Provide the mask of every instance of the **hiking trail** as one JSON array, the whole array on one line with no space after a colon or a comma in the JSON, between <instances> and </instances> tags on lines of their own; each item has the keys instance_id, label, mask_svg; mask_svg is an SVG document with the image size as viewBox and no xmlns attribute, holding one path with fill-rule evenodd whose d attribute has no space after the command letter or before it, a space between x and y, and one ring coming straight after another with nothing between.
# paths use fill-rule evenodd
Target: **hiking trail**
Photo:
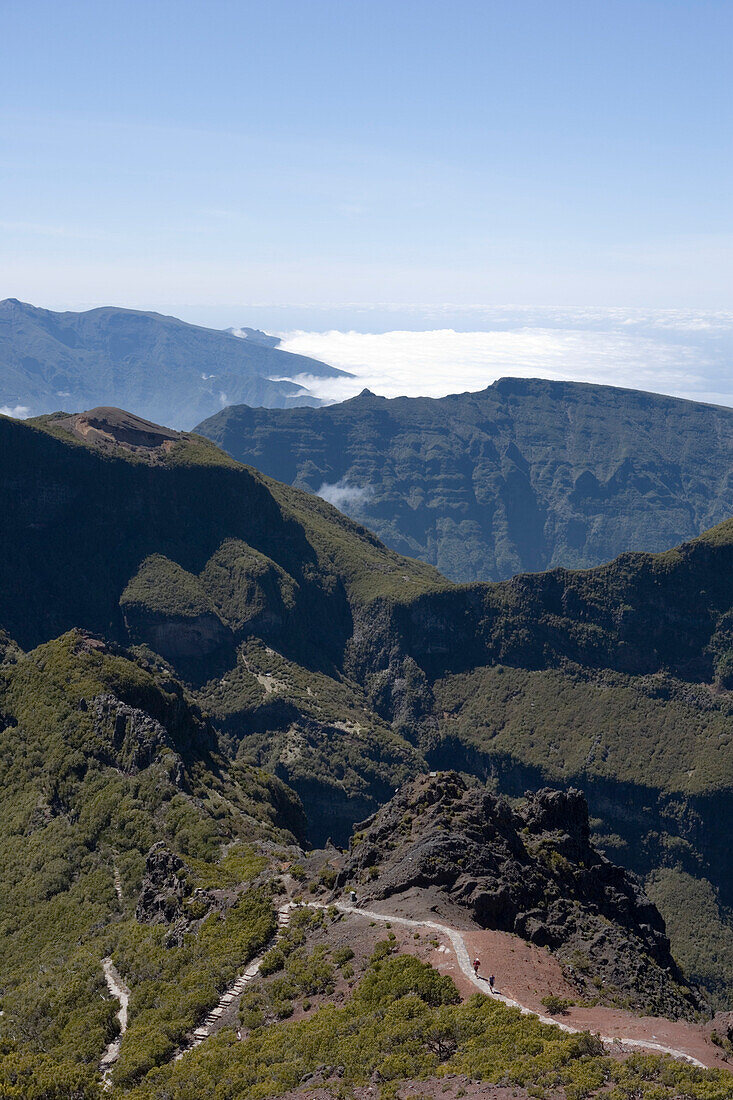
<instances>
[{"instance_id":1,"label":"hiking trail","mask_svg":"<svg viewBox=\"0 0 733 1100\"><path fill-rule=\"evenodd\" d=\"M545 1016L509 997L489 988L488 981L476 975L462 934L457 930L434 921L413 919L394 915L386 915L370 909L363 909L337 901L334 906L344 913L349 913L370 919L409 927L429 929L441 933L449 939L462 974L473 986L485 995L517 1009L523 1014L537 1017L542 1023L553 1026L572 1034L582 1033L587 1028L578 1028L549 1016ZM641 1039L620 1035L598 1035L604 1045L613 1046L617 1043L672 1056L701 1068L707 1068L704 1063L685 1051L659 1043L651 1039Z\"/></svg>"},{"instance_id":2,"label":"hiking trail","mask_svg":"<svg viewBox=\"0 0 733 1100\"><path fill-rule=\"evenodd\" d=\"M111 1077L112 1067L119 1055L123 1035L127 1029L127 1021L130 992L113 963L111 957L102 959L102 965L106 982L112 996L120 1002L120 1008L117 1015L120 1027L117 1037L109 1043L100 1061L100 1068L102 1072L104 1089L109 1089L111 1085Z\"/></svg>"},{"instance_id":3,"label":"hiking trail","mask_svg":"<svg viewBox=\"0 0 733 1100\"><path fill-rule=\"evenodd\" d=\"M292 910L299 908L329 909L334 908L343 914L416 929L427 929L446 936L463 977L478 991L520 1011L523 1015L534 1016L541 1022L570 1034L579 1034L588 1031L589 1027L577 1027L553 1017L544 1015L495 989L490 991L487 980L475 974L469 953L462 933L456 929L432 920L421 920L388 914L338 901L329 903L307 902L302 905L291 901L279 907L277 914L278 930L261 955L251 960L246 968L225 991L200 1025L191 1032L184 1046L175 1053L174 1060L178 1060L207 1039L221 1023L222 1016L243 993L249 984L259 973L264 954L273 946L284 929L288 927ZM707 1065L688 1051L658 1042L655 1038L641 1038L624 1034L622 1030L615 1034L596 1033L605 1046L612 1049L633 1048L667 1055L704 1069ZM120 1035L109 1045L101 1063L104 1070L105 1087L109 1088L111 1067L118 1057L122 1037L127 1025L127 1006L129 992L109 959L104 959L103 964L108 985L112 994L120 1000Z\"/></svg>"},{"instance_id":4,"label":"hiking trail","mask_svg":"<svg viewBox=\"0 0 733 1100\"><path fill-rule=\"evenodd\" d=\"M233 1002L240 997L250 982L258 975L264 955L277 940L278 936L289 924L291 910L297 907L292 903L287 903L278 909L277 915L278 931L261 955L252 960L244 971L226 990L221 996L217 1004L208 1014L203 1023L192 1032L187 1043L174 1055L174 1060L178 1060L209 1037L225 1012Z\"/></svg>"}]
</instances>

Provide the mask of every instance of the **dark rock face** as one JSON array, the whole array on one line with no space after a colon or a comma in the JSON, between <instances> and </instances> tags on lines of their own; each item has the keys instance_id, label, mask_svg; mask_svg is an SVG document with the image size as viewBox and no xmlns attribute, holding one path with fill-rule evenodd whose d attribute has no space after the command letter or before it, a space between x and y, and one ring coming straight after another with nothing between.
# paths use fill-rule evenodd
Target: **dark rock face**
<instances>
[{"instance_id":1,"label":"dark rock face","mask_svg":"<svg viewBox=\"0 0 733 1100\"><path fill-rule=\"evenodd\" d=\"M718 1045L729 1055L733 1054L733 1012L724 1012L716 1014L711 1022L710 1031L714 1041Z\"/></svg>"},{"instance_id":2,"label":"dark rock face","mask_svg":"<svg viewBox=\"0 0 733 1100\"><path fill-rule=\"evenodd\" d=\"M127 774L134 774L151 765L162 749L167 749L174 753L175 747L165 727L143 710L128 705L109 692L93 698L92 705L94 710L95 730L114 750L115 762ZM180 758L176 753L171 776L179 786L182 780L183 766Z\"/></svg>"},{"instance_id":3,"label":"dark rock face","mask_svg":"<svg viewBox=\"0 0 733 1100\"><path fill-rule=\"evenodd\" d=\"M234 647L230 631L222 623L216 615L210 613L192 617L155 615L137 607L123 606L125 624L131 640L138 644L146 644L185 674L190 681L205 680L212 670L232 664Z\"/></svg>"},{"instance_id":4,"label":"dark rock face","mask_svg":"<svg viewBox=\"0 0 733 1100\"><path fill-rule=\"evenodd\" d=\"M183 902L186 895L185 866L184 862L170 850L164 841L158 841L152 846L146 858L146 869L135 915L138 922L147 924L172 923L183 913Z\"/></svg>"},{"instance_id":5,"label":"dark rock face","mask_svg":"<svg viewBox=\"0 0 733 1100\"><path fill-rule=\"evenodd\" d=\"M166 947L182 947L186 933L196 930L211 911L224 912L236 899L236 893L223 890L206 890L199 887L192 890L189 879L189 869L183 860L170 849L164 841L158 841L150 849L146 858L146 869L135 913L137 922L148 924L163 924L167 926L164 942Z\"/></svg>"},{"instance_id":6,"label":"dark rock face","mask_svg":"<svg viewBox=\"0 0 733 1100\"><path fill-rule=\"evenodd\" d=\"M465 907L480 926L510 932L557 953L581 993L630 1002L640 1010L690 1016L701 1007L697 995L686 986L670 952L663 920L634 877L599 854L590 843L588 806L580 790L539 790L516 807L478 787L469 787L460 775L448 772L417 778L358 829L337 884L360 883L360 899L383 899L416 888L438 888L453 902Z\"/></svg>"}]
</instances>

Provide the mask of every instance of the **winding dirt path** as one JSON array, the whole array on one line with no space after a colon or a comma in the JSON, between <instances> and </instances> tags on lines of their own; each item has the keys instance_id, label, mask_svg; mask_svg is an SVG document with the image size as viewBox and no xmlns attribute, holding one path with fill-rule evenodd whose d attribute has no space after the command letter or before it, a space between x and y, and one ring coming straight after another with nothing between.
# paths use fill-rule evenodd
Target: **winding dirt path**
<instances>
[{"instance_id":1,"label":"winding dirt path","mask_svg":"<svg viewBox=\"0 0 733 1100\"><path fill-rule=\"evenodd\" d=\"M433 920L420 920L351 905L341 901L324 903L304 902L304 907L326 909L334 907L343 914L410 928L430 930L447 939L452 953L461 978L461 983L541 1021L572 1035L593 1030L605 1045L613 1050L639 1049L668 1055L702 1068L721 1064L717 1054L697 1032L689 1031L694 1025L661 1019L628 1016L621 1011L598 1009L584 1012L585 1021L577 1020L578 1026L544 1015L540 1011L496 990L491 990L486 979L475 974L466 940L473 950L481 946L481 931L461 931ZM220 1026L222 1017L242 995L251 981L259 974L264 952L249 964L221 996L202 1024L190 1034L185 1044L174 1056L176 1061L206 1040ZM108 1047L102 1060L105 1087L110 1088L111 1066L118 1058L122 1036L126 1029L129 992L109 958L103 964L109 990L120 1000L120 1034ZM279 935L289 924L291 911L301 906L288 901L277 910L278 930L266 950L273 946ZM675 1041L685 1044L677 1046L658 1041L656 1032L665 1029L673 1031ZM614 1026L613 1033L604 1034L599 1030L610 1023ZM707 1057L707 1062L697 1058L697 1053Z\"/></svg>"},{"instance_id":2,"label":"winding dirt path","mask_svg":"<svg viewBox=\"0 0 733 1100\"><path fill-rule=\"evenodd\" d=\"M341 902L336 902L335 907L344 913L349 913L370 919L408 927L430 929L448 938L461 973L471 986L511 1007L517 1008L522 1014L536 1016L541 1022L558 1028L568 1033L576 1034L588 1030L590 1026L580 1027L546 1016L510 997L490 989L487 980L475 974L464 938L464 933L435 921L421 920L386 914L370 909L364 909ZM664 1044L651 1037L631 1035L621 1030L615 1034L599 1035L604 1044L611 1047L620 1045L666 1054L705 1069L709 1063L703 1062L688 1050ZM643 1023L642 1018L633 1022L637 1024Z\"/></svg>"},{"instance_id":3,"label":"winding dirt path","mask_svg":"<svg viewBox=\"0 0 733 1100\"><path fill-rule=\"evenodd\" d=\"M111 1085L111 1076L112 1068L119 1055L123 1035L127 1029L127 1021L130 992L113 963L111 957L106 957L102 962L105 979L111 995L119 1001L120 1007L117 1016L120 1026L120 1031L116 1038L109 1043L100 1061L100 1068L102 1072L104 1089L109 1089Z\"/></svg>"}]
</instances>

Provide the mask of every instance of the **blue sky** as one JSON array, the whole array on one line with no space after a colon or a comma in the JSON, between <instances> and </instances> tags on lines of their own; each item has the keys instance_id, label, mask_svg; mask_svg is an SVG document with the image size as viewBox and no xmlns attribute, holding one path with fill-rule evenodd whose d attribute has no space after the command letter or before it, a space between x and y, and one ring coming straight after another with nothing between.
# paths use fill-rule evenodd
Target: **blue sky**
<instances>
[{"instance_id":1,"label":"blue sky","mask_svg":"<svg viewBox=\"0 0 733 1100\"><path fill-rule=\"evenodd\" d=\"M79 308L104 302L157 309L216 325L282 322L280 327L307 327L307 312L341 328L358 325L359 309L386 308L489 305L721 309L733 308L732 3L598 0L525 2L308 0L110 2L3 0L0 69L0 296L15 296L54 308Z\"/></svg>"}]
</instances>

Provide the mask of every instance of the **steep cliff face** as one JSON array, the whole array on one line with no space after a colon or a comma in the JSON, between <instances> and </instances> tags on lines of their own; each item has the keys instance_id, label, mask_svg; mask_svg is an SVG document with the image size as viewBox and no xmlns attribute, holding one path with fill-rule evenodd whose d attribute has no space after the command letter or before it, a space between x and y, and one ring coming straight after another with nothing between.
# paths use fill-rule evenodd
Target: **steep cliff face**
<instances>
[{"instance_id":1,"label":"steep cliff face","mask_svg":"<svg viewBox=\"0 0 733 1100\"><path fill-rule=\"evenodd\" d=\"M692 542L661 554L627 554L597 569L575 572L564 570L518 576L501 584L460 586L424 592L404 600L384 600L365 609L366 618L350 649L355 668L367 670L392 652L412 655L431 677L496 663L539 669L572 661L589 668L607 668L639 676L663 670L690 681L717 679L725 687L728 656L733 648L730 614L733 603L733 521L727 521Z\"/></svg>"},{"instance_id":2,"label":"steep cliff face","mask_svg":"<svg viewBox=\"0 0 733 1100\"><path fill-rule=\"evenodd\" d=\"M464 908L480 926L511 932L556 952L573 973L575 983L587 992L594 988L594 979L600 979L606 996L628 996L639 1009L682 1015L697 1012L702 1004L695 992L686 987L672 957L663 920L634 877L603 857L591 844L587 803L580 791L543 789L529 795L516 807L478 787L469 787L457 773L434 773L406 785L373 817L358 827L349 857L339 877L339 885L358 883L361 902L433 888Z\"/></svg>"},{"instance_id":3,"label":"steep cliff face","mask_svg":"<svg viewBox=\"0 0 733 1100\"><path fill-rule=\"evenodd\" d=\"M331 499L399 552L424 559L456 581L501 580L514 574L558 567L581 568L598 565L626 551L661 550L690 538L733 514L733 480L730 473L733 411L647 393L579 383L505 377L478 393L454 394L440 399L410 398L385 399L366 391L354 399L320 409L268 409L234 406L217 412L197 428L239 460L250 463L272 476Z\"/></svg>"}]
</instances>

